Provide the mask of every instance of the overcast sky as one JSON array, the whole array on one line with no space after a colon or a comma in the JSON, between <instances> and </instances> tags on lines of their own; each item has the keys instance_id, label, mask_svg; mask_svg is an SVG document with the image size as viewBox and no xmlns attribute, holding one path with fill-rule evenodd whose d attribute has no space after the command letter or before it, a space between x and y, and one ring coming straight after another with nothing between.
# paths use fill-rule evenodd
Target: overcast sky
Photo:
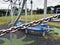
<instances>
[{"instance_id":1,"label":"overcast sky","mask_svg":"<svg viewBox=\"0 0 60 45\"><path fill-rule=\"evenodd\" d=\"M33 9L42 8L44 7L44 0L33 0ZM47 5L47 6L51 6L60 5L60 0L48 0ZM2 0L0 0L0 9L7 9L9 4L9 2L5 2ZM28 0L27 3L29 10L30 8L30 0Z\"/></svg>"}]
</instances>

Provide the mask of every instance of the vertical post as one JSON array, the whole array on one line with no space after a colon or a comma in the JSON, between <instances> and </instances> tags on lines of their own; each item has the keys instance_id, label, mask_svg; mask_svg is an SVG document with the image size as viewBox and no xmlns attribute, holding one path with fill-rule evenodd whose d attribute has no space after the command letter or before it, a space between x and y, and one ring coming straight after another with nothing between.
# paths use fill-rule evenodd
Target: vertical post
<instances>
[{"instance_id":1,"label":"vertical post","mask_svg":"<svg viewBox=\"0 0 60 45\"><path fill-rule=\"evenodd\" d=\"M47 14L47 0L44 0L44 18L48 17L46 16ZM43 36L45 36L45 32L43 32ZM44 20L43 23L46 23L44 21L46 20Z\"/></svg>"},{"instance_id":2,"label":"vertical post","mask_svg":"<svg viewBox=\"0 0 60 45\"><path fill-rule=\"evenodd\" d=\"M11 7L11 21L12 25L10 26L13 26L13 19L14 21L13 16L13 9L12 4L12 0L10 1Z\"/></svg>"},{"instance_id":3,"label":"vertical post","mask_svg":"<svg viewBox=\"0 0 60 45\"><path fill-rule=\"evenodd\" d=\"M33 1L31 0L30 4L31 2L31 22L32 20L32 16L33 12L32 9L33 5Z\"/></svg>"},{"instance_id":4,"label":"vertical post","mask_svg":"<svg viewBox=\"0 0 60 45\"><path fill-rule=\"evenodd\" d=\"M44 37L45 36L45 32L44 31L42 36Z\"/></svg>"},{"instance_id":5,"label":"vertical post","mask_svg":"<svg viewBox=\"0 0 60 45\"><path fill-rule=\"evenodd\" d=\"M26 0L25 7L25 23L27 23L27 2ZM25 30L26 35L27 34L27 30Z\"/></svg>"},{"instance_id":6,"label":"vertical post","mask_svg":"<svg viewBox=\"0 0 60 45\"><path fill-rule=\"evenodd\" d=\"M9 5L8 8L6 11L5 17L6 16L7 17L9 9ZM8 24L8 20L7 18L7 22Z\"/></svg>"},{"instance_id":7,"label":"vertical post","mask_svg":"<svg viewBox=\"0 0 60 45\"><path fill-rule=\"evenodd\" d=\"M12 22L11 28L13 25L13 12L12 7L13 9L12 4L12 0L10 0L11 8L11 13L10 11L11 15L11 24ZM10 32L10 45L13 45L12 40L12 32Z\"/></svg>"},{"instance_id":8,"label":"vertical post","mask_svg":"<svg viewBox=\"0 0 60 45\"><path fill-rule=\"evenodd\" d=\"M12 8L13 14L14 16L15 14L16 5L15 5L17 0L13 3L13 10Z\"/></svg>"},{"instance_id":9,"label":"vertical post","mask_svg":"<svg viewBox=\"0 0 60 45\"><path fill-rule=\"evenodd\" d=\"M21 10L20 6L21 4L20 0L18 0L19 5L18 10L18 15L17 13L18 16L16 17L19 17ZM22 18L18 19L21 20L21 19ZM16 23L16 22L15 21L15 23Z\"/></svg>"},{"instance_id":10,"label":"vertical post","mask_svg":"<svg viewBox=\"0 0 60 45\"><path fill-rule=\"evenodd\" d=\"M19 2L18 14L17 13L18 17L21 11L21 6L20 8L21 3L20 0L18 0ZM20 19L18 20L21 20L21 16Z\"/></svg>"},{"instance_id":11,"label":"vertical post","mask_svg":"<svg viewBox=\"0 0 60 45\"><path fill-rule=\"evenodd\" d=\"M6 16L5 14L6 18L8 16L9 8L10 5L9 4L7 11L6 12ZM7 22L8 24L8 20L7 18Z\"/></svg>"},{"instance_id":12,"label":"vertical post","mask_svg":"<svg viewBox=\"0 0 60 45\"><path fill-rule=\"evenodd\" d=\"M27 2L26 0L25 7L25 21L27 24Z\"/></svg>"},{"instance_id":13,"label":"vertical post","mask_svg":"<svg viewBox=\"0 0 60 45\"><path fill-rule=\"evenodd\" d=\"M54 9L55 8L51 8L51 14L55 13L54 12L53 13Z\"/></svg>"},{"instance_id":14,"label":"vertical post","mask_svg":"<svg viewBox=\"0 0 60 45\"><path fill-rule=\"evenodd\" d=\"M47 0L44 0L44 18L48 17L47 16Z\"/></svg>"},{"instance_id":15,"label":"vertical post","mask_svg":"<svg viewBox=\"0 0 60 45\"><path fill-rule=\"evenodd\" d=\"M2 14L2 23L3 21L3 12Z\"/></svg>"}]
</instances>

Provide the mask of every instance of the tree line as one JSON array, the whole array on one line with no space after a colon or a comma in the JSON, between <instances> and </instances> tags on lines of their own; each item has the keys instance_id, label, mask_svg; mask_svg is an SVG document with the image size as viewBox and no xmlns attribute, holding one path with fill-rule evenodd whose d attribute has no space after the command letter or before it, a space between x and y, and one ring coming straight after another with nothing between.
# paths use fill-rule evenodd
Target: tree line
<instances>
[{"instance_id":1,"label":"tree line","mask_svg":"<svg viewBox=\"0 0 60 45\"><path fill-rule=\"evenodd\" d=\"M10 11L12 10L8 9L10 10L7 9L0 9L0 16L3 16L1 15L5 16L6 15L6 11L8 10L7 15L9 16L10 15ZM51 14L51 8L54 8L55 9L54 12L56 13L56 8L60 8L60 5L55 5L57 6L51 6L47 7L47 13L50 14ZM44 13L44 9L41 9L37 8L37 10L33 10L33 14L43 14ZM19 14L18 13L18 8L16 8L15 15ZM25 12L25 9L23 9L22 14L26 13ZM29 9L27 9L28 14L30 14L31 9L29 12Z\"/></svg>"},{"instance_id":2,"label":"tree line","mask_svg":"<svg viewBox=\"0 0 60 45\"><path fill-rule=\"evenodd\" d=\"M59 8L60 8L60 5L55 5L57 6L51 6L47 7L47 14L51 14L51 8L54 8L54 11L52 12L56 13L56 9ZM43 14L44 13L44 9L40 9L36 8L38 9L33 11L37 13L35 14Z\"/></svg>"}]
</instances>

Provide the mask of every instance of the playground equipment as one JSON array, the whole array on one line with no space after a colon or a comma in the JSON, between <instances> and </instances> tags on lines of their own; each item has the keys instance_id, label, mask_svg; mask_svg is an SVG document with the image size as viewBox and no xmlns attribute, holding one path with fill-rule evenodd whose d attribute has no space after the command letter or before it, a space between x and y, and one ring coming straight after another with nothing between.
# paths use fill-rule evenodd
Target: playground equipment
<instances>
[{"instance_id":1,"label":"playground equipment","mask_svg":"<svg viewBox=\"0 0 60 45\"><path fill-rule=\"evenodd\" d=\"M45 23L44 21L46 20L44 20L42 23L36 26L32 27L28 27L26 31L25 29L25 33L28 33L28 31L32 31L41 32L43 33L43 36L45 36L45 32L48 32L49 28L50 27L46 24ZM47 0L45 0L44 5L45 3L44 8L44 18L46 18L47 10L46 11L47 7ZM31 16L32 14L32 0L31 1Z\"/></svg>"},{"instance_id":2,"label":"playground equipment","mask_svg":"<svg viewBox=\"0 0 60 45\"><path fill-rule=\"evenodd\" d=\"M51 14L56 13L56 15L60 14L60 8L55 8L57 9L51 8L51 13L53 13ZM53 18L49 21L52 22L60 22L60 20L58 19L56 18L59 18L59 17L55 18Z\"/></svg>"},{"instance_id":3,"label":"playground equipment","mask_svg":"<svg viewBox=\"0 0 60 45\"><path fill-rule=\"evenodd\" d=\"M37 26L32 27L28 27L26 31L25 29L25 31L27 34L29 29L31 31L35 31L38 32L36 31L43 32L43 36L46 34L44 33L49 31L48 30L49 27L46 23L45 25L45 21L44 23L45 19L42 23L42 24L37 25ZM27 24L27 1L25 4L25 12L26 22ZM15 25L19 26L22 25L22 22L19 22ZM46 14L47 9L46 11L46 6L43 8L45 8L44 12L45 10L44 15L44 19ZM31 1L31 17L32 15L32 0ZM45 1L45 3L46 3L46 2Z\"/></svg>"},{"instance_id":4,"label":"playground equipment","mask_svg":"<svg viewBox=\"0 0 60 45\"><path fill-rule=\"evenodd\" d=\"M27 1L25 4L25 23L29 22L28 21L27 16L28 16L27 11ZM33 1L32 0L30 1L31 7L31 18L30 18L32 22L32 17L33 11L32 10L33 6L32 8L33 4L32 6ZM21 19L20 18L20 20L21 20ZM22 23L22 22L21 21L21 23ZM19 26L19 25L18 24L18 26Z\"/></svg>"},{"instance_id":5,"label":"playground equipment","mask_svg":"<svg viewBox=\"0 0 60 45\"><path fill-rule=\"evenodd\" d=\"M31 5L31 22L33 17L32 16L33 12L32 8L33 10L33 1L32 0L30 1Z\"/></svg>"},{"instance_id":6,"label":"playground equipment","mask_svg":"<svg viewBox=\"0 0 60 45\"><path fill-rule=\"evenodd\" d=\"M32 27L37 25L38 28L38 25L42 26L40 27L44 27L39 24L41 24L46 20L47 21L48 21L53 18L56 18L58 16L59 18L60 14L58 15L51 16L49 17L45 17L46 15L47 9L46 11L47 2L43 3L45 4L44 7L45 7L44 10L44 18L31 22L22 24L21 25L19 24L21 23L17 24L19 25L21 26L16 26L10 27L12 28L0 30L0 36L2 36L8 33L13 32L15 32L19 29L20 30L24 29L23 30L29 29L29 27ZM23 0L21 9L17 18L14 23L15 25L17 21L18 23L19 18L21 17L21 13L25 3L26 3L27 0ZM47 24L46 26L48 27ZM48 0L44 0L46 1ZM45 27L44 29L46 29ZM48 28L47 27L47 29L48 29ZM45 33L45 32L44 31L44 33Z\"/></svg>"},{"instance_id":7,"label":"playground equipment","mask_svg":"<svg viewBox=\"0 0 60 45\"><path fill-rule=\"evenodd\" d=\"M28 33L28 31L32 31L41 32L43 33L43 36L45 36L45 32L49 32L49 26L46 24L44 23L46 22L42 23L36 26L32 27L28 27L26 33Z\"/></svg>"},{"instance_id":8,"label":"playground equipment","mask_svg":"<svg viewBox=\"0 0 60 45\"><path fill-rule=\"evenodd\" d=\"M16 18L15 22L13 22L14 19L13 19L13 14L14 14L13 10L12 10L12 5L14 4L12 2L13 0L7 0L6 2L8 1L10 1L10 4L11 4L11 17L12 17L12 20L11 23L14 23L12 24L11 28L8 29L0 30L0 36L2 36L8 33L10 33L10 41L11 41L11 45L13 45L13 43L12 43L12 33L17 31L17 30L22 30L22 29L25 30L26 33L27 31L36 31L36 32L42 32L44 37L45 36L45 32L49 32L49 26L44 21L46 21L56 17L55 17L60 16L60 15L50 16L50 17L46 17L47 14L47 0L44 0L44 18L36 21L30 22L30 23L24 23L24 24L22 22L18 22L19 18L21 18L21 12L22 12L22 10L25 4L25 5L27 0L23 0L21 9L20 9L20 2L19 2L19 13L18 13L18 17ZM31 0L31 15L32 15L32 0ZM27 16L27 7L25 11L25 14ZM26 20L27 20L27 17L26 17ZM14 10L16 10L14 9ZM20 0L19 0L20 1ZM14 3L15 4L15 3ZM20 19L21 20L21 19ZM26 21L27 22L27 21ZM14 25L15 25L15 26ZM34 26L34 27L33 27Z\"/></svg>"},{"instance_id":9,"label":"playground equipment","mask_svg":"<svg viewBox=\"0 0 60 45\"><path fill-rule=\"evenodd\" d=\"M16 1L18 0L3 0L6 2L10 1L8 2L10 2L11 10L10 14L11 16L11 23L8 25L11 25L12 28L14 25L13 26L14 22L14 17L13 17L15 9ZM12 32L10 32L10 44L13 45L12 39L13 37ZM13 7L14 5L14 9ZM9 8L9 7L8 6L8 8ZM7 15L7 14L6 13L6 15Z\"/></svg>"},{"instance_id":10,"label":"playground equipment","mask_svg":"<svg viewBox=\"0 0 60 45\"><path fill-rule=\"evenodd\" d=\"M12 32L16 32L18 29L21 30L23 29L24 30L29 27L41 24L43 21L44 20L48 21L47 20L49 21L51 18L54 18L58 16L60 16L60 15L55 15L53 16L47 17L47 18L34 21L29 23L25 23L19 26L14 26L8 29L4 29L0 30L0 36L2 36L8 33Z\"/></svg>"}]
</instances>

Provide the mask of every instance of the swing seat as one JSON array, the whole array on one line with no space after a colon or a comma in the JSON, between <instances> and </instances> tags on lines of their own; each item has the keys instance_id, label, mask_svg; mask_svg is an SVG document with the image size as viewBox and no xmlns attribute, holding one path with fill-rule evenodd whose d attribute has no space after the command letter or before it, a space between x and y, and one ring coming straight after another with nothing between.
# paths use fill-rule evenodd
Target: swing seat
<instances>
[{"instance_id":1,"label":"swing seat","mask_svg":"<svg viewBox=\"0 0 60 45\"><path fill-rule=\"evenodd\" d=\"M48 25L46 24L42 24L32 27L28 27L27 30L31 31L35 31L38 32L36 31L43 32L47 32L48 30Z\"/></svg>"},{"instance_id":2,"label":"swing seat","mask_svg":"<svg viewBox=\"0 0 60 45\"><path fill-rule=\"evenodd\" d=\"M49 22L60 22L60 20L52 20Z\"/></svg>"}]
</instances>

